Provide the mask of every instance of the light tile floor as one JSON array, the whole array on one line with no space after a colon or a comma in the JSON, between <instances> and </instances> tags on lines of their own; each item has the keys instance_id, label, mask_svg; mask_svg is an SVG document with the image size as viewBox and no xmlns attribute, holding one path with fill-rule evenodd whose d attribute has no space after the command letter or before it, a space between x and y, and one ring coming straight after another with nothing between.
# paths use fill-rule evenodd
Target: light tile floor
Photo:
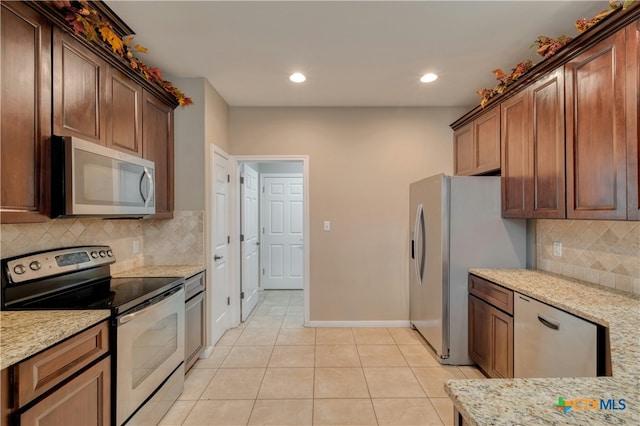
<instances>
[{"instance_id":1,"label":"light tile floor","mask_svg":"<svg viewBox=\"0 0 640 426\"><path fill-rule=\"evenodd\" d=\"M453 378L485 378L475 367L442 366L434 357L431 350L416 332L408 328L303 328L303 296L302 291L265 291L248 321L226 333L217 343L210 358L198 361L186 378L184 392L162 421L162 425L453 425L453 407L444 390L444 381Z\"/></svg>"}]
</instances>

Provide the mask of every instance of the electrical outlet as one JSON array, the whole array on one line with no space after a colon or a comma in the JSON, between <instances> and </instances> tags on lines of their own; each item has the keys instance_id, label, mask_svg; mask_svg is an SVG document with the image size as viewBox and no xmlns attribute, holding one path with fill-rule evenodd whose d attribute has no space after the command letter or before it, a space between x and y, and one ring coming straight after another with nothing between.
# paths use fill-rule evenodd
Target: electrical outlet
<instances>
[{"instance_id":1,"label":"electrical outlet","mask_svg":"<svg viewBox=\"0 0 640 426\"><path fill-rule=\"evenodd\" d=\"M331 222L329 221L324 221L323 227L324 231L330 231L331 229Z\"/></svg>"},{"instance_id":2,"label":"electrical outlet","mask_svg":"<svg viewBox=\"0 0 640 426\"><path fill-rule=\"evenodd\" d=\"M135 239L132 244L132 248L133 254L135 254L139 253L140 248L139 247L139 240Z\"/></svg>"},{"instance_id":3,"label":"electrical outlet","mask_svg":"<svg viewBox=\"0 0 640 426\"><path fill-rule=\"evenodd\" d=\"M554 242L553 245L553 255L557 257L561 257L562 255L562 243L560 242Z\"/></svg>"}]
</instances>

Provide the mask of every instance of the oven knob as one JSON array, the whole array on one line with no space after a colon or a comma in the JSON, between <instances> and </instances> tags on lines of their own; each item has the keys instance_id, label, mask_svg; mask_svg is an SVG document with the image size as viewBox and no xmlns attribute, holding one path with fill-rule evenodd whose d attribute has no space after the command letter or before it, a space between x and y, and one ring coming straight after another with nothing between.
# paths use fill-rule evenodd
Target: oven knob
<instances>
[{"instance_id":1,"label":"oven knob","mask_svg":"<svg viewBox=\"0 0 640 426\"><path fill-rule=\"evenodd\" d=\"M24 265L21 264L17 264L13 269L14 272L19 275L24 274L27 270Z\"/></svg>"},{"instance_id":2,"label":"oven knob","mask_svg":"<svg viewBox=\"0 0 640 426\"><path fill-rule=\"evenodd\" d=\"M97 251L92 251L90 254L93 259L99 258L97 257L99 256Z\"/></svg>"},{"instance_id":3,"label":"oven knob","mask_svg":"<svg viewBox=\"0 0 640 426\"><path fill-rule=\"evenodd\" d=\"M99 252L99 256L101 257L105 257L106 256L106 252L104 250L100 250Z\"/></svg>"},{"instance_id":4,"label":"oven knob","mask_svg":"<svg viewBox=\"0 0 640 426\"><path fill-rule=\"evenodd\" d=\"M40 269L41 267L41 263L38 261L32 261L29 265L30 269L34 271L36 271Z\"/></svg>"},{"instance_id":5,"label":"oven knob","mask_svg":"<svg viewBox=\"0 0 640 426\"><path fill-rule=\"evenodd\" d=\"M113 257L113 253L112 250L107 250L107 252L106 252L108 257Z\"/></svg>"}]
</instances>

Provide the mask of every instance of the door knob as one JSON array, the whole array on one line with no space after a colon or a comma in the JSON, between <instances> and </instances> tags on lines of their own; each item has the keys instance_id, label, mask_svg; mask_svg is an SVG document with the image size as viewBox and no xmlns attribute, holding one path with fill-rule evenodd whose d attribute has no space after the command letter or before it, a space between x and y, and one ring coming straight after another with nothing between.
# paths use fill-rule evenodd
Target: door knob
<instances>
[{"instance_id":1,"label":"door knob","mask_svg":"<svg viewBox=\"0 0 640 426\"><path fill-rule=\"evenodd\" d=\"M214 255L214 261L215 261L219 260L223 258L223 256Z\"/></svg>"},{"instance_id":2,"label":"door knob","mask_svg":"<svg viewBox=\"0 0 640 426\"><path fill-rule=\"evenodd\" d=\"M261 243L258 241L256 242L256 246L260 246Z\"/></svg>"}]
</instances>

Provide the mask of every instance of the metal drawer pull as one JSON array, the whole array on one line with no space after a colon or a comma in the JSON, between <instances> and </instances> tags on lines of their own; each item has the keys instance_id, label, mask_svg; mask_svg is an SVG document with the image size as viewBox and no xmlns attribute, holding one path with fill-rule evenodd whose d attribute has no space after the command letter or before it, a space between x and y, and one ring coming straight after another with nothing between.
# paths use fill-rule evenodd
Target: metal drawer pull
<instances>
[{"instance_id":1,"label":"metal drawer pull","mask_svg":"<svg viewBox=\"0 0 640 426\"><path fill-rule=\"evenodd\" d=\"M222 257L224 256L215 255L214 256L214 261L216 261L224 258Z\"/></svg>"},{"instance_id":2,"label":"metal drawer pull","mask_svg":"<svg viewBox=\"0 0 640 426\"><path fill-rule=\"evenodd\" d=\"M560 326L559 322L548 319L539 314L538 315L538 319L541 323L547 327L555 330L559 330Z\"/></svg>"}]
</instances>

